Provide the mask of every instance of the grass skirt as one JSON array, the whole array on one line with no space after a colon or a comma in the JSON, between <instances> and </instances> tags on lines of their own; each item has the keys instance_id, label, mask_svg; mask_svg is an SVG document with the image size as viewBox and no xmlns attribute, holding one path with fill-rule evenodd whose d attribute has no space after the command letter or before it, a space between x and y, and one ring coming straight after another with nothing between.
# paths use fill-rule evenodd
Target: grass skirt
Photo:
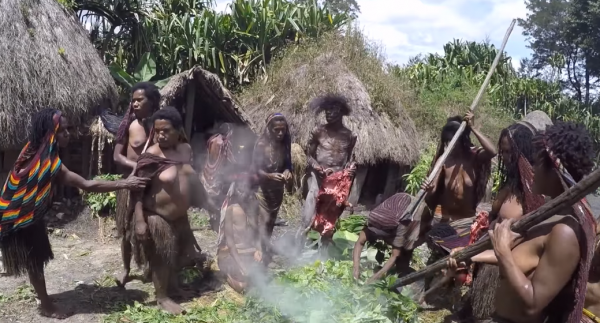
<instances>
[{"instance_id":1,"label":"grass skirt","mask_svg":"<svg viewBox=\"0 0 600 323\"><path fill-rule=\"evenodd\" d=\"M115 219L118 235L120 237L128 237L131 220L131 210L129 209L130 197L130 190L119 190L116 194L116 210Z\"/></svg>"},{"instance_id":2,"label":"grass skirt","mask_svg":"<svg viewBox=\"0 0 600 323\"><path fill-rule=\"evenodd\" d=\"M2 257L3 265L7 275L12 276L21 276L29 271L33 273L42 271L45 265L54 258L45 222L42 220L38 220L30 225L8 234L0 239L0 249L2 253Z\"/></svg>"}]
</instances>

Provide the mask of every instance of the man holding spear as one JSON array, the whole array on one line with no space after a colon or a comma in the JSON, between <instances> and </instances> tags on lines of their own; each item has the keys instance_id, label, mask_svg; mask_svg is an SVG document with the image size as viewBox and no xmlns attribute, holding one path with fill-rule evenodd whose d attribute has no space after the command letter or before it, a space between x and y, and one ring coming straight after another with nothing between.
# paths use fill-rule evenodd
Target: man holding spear
<instances>
[{"instance_id":1,"label":"man holding spear","mask_svg":"<svg viewBox=\"0 0 600 323\"><path fill-rule=\"evenodd\" d=\"M593 255L596 224L585 198L568 207L552 207L559 211L542 222L530 227L522 237L511 230L512 219L503 221L489 232L494 250L489 250L472 257L471 261L493 264L497 264L500 269L500 281L496 290L496 312L488 322L558 322L579 323L582 318L586 285ZM542 133L536 136L534 142L536 149L533 191L559 200L569 188L584 178L592 169L594 155L591 136L583 126L571 123L559 122ZM450 257L447 264L450 269L457 268L457 261ZM525 218L532 223L542 214Z\"/></svg>"}]
</instances>

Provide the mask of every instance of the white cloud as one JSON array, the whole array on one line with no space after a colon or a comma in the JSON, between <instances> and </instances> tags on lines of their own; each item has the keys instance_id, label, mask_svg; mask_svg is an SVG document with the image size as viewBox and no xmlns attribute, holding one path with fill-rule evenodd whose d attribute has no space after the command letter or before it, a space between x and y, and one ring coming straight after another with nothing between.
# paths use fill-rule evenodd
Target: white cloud
<instances>
[{"instance_id":1,"label":"white cloud","mask_svg":"<svg viewBox=\"0 0 600 323\"><path fill-rule=\"evenodd\" d=\"M507 28L513 18L524 18L526 14L526 8L523 0L362 0L358 0L361 10L358 22L369 38L383 44L389 59L398 63L406 63L410 57L423 53L442 52L444 44L455 38L459 39L480 41L488 39L496 46L500 46ZM516 26L513 31L506 48L509 55L513 56L513 65L518 66L519 58L527 56L529 52L520 27Z\"/></svg>"},{"instance_id":2,"label":"white cloud","mask_svg":"<svg viewBox=\"0 0 600 323\"><path fill-rule=\"evenodd\" d=\"M488 39L499 48L507 28L513 18L524 18L527 11L523 0L357 0L361 10L358 20L359 25L365 32L368 38L382 45L389 60L398 63L406 63L409 58L420 53L442 53L443 45L455 38L474 41L481 41ZM513 64L518 68L520 58L528 56L530 51L526 48L526 42L520 27L515 26L506 48L507 53L513 57ZM217 10L223 11L232 0L217 0Z\"/></svg>"}]
</instances>

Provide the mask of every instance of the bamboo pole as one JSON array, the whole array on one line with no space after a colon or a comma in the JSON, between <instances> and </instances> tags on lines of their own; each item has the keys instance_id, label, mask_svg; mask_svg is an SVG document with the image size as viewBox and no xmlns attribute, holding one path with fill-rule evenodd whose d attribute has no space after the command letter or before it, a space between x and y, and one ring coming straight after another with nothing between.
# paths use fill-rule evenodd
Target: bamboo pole
<instances>
[{"instance_id":1,"label":"bamboo pole","mask_svg":"<svg viewBox=\"0 0 600 323\"><path fill-rule=\"evenodd\" d=\"M557 197L543 205L535 211L528 214L512 225L511 230L518 233L523 234L529 229L534 226L561 212L566 207L568 207L576 203L587 195L596 190L600 185L600 169L597 169L575 185ZM418 271L405 276L398 279L391 288L393 290L397 288L411 283L447 268L446 262L449 257L448 256ZM453 258L458 262L465 261L478 254L493 247L489 235L456 253Z\"/></svg>"},{"instance_id":2,"label":"bamboo pole","mask_svg":"<svg viewBox=\"0 0 600 323\"><path fill-rule=\"evenodd\" d=\"M470 107L470 111L473 112L479 103L487 87L503 53L511 33L517 20L513 19L505 35L501 46L490 68L484 81ZM427 182L433 181L441 170L442 166L458 140L466 128L467 124L464 120L445 150L445 152L438 159L432 171L427 178ZM401 221L412 221L415 213L419 206L423 201L426 194L424 190L420 189L417 195L417 197L407 208L406 213L402 216Z\"/></svg>"}]
</instances>

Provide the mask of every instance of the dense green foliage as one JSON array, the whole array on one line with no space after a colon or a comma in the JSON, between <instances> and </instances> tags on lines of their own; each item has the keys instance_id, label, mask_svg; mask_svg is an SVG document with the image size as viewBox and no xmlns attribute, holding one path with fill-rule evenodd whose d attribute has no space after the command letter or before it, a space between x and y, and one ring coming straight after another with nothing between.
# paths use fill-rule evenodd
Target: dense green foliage
<instances>
[{"instance_id":1,"label":"dense green foliage","mask_svg":"<svg viewBox=\"0 0 600 323\"><path fill-rule=\"evenodd\" d=\"M309 0L298 3L282 0L232 0L226 12L217 12L211 0L166 0L155 2L147 2L140 0L77 0L73 8L79 15L81 22L89 27L91 38L107 65L120 68L131 76L142 58L149 53L155 63L155 75L152 80L162 80L197 65L220 76L230 88L250 82L263 73L266 65L288 44L299 42L306 38L314 38L340 27L349 21L350 15L342 12L338 3L333 10L327 1L323 6L315 0Z\"/></svg>"},{"instance_id":2,"label":"dense green foliage","mask_svg":"<svg viewBox=\"0 0 600 323\"><path fill-rule=\"evenodd\" d=\"M116 192L100 193L86 192L83 196L84 201L90 209L93 217L104 215L105 216L110 214L114 214L116 207ZM122 175L110 174L105 174L94 177L95 179L112 181L120 179Z\"/></svg>"}]
</instances>

